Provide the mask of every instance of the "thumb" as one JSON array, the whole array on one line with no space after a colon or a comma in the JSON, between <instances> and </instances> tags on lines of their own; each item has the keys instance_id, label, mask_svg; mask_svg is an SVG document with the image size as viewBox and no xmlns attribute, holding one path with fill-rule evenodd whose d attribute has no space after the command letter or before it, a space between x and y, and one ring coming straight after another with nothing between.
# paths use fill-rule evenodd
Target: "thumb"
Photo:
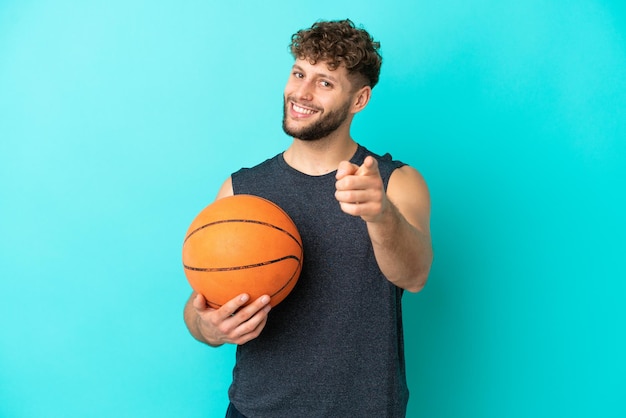
<instances>
[{"instance_id":1,"label":"thumb","mask_svg":"<svg viewBox=\"0 0 626 418\"><path fill-rule=\"evenodd\" d=\"M359 167L354 164L353 164L348 161L343 161L339 163L338 168L336 174L336 179L338 180L348 175L352 175L357 173Z\"/></svg>"},{"instance_id":2,"label":"thumb","mask_svg":"<svg viewBox=\"0 0 626 418\"><path fill-rule=\"evenodd\" d=\"M195 309L199 311L206 310L207 308L207 303L205 298L202 294L198 293L197 293L193 300L193 305Z\"/></svg>"}]
</instances>

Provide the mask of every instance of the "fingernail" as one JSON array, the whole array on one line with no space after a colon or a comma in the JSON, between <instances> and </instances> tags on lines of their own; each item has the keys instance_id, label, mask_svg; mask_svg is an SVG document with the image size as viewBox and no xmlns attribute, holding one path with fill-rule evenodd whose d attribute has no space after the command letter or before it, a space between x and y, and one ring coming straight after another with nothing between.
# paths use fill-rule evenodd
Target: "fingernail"
<instances>
[{"instance_id":1,"label":"fingernail","mask_svg":"<svg viewBox=\"0 0 626 418\"><path fill-rule=\"evenodd\" d=\"M268 303L270 299L269 296L264 296L261 298L261 302L265 304L267 304Z\"/></svg>"},{"instance_id":2,"label":"fingernail","mask_svg":"<svg viewBox=\"0 0 626 418\"><path fill-rule=\"evenodd\" d=\"M245 294L240 297L241 302L245 302L248 301L249 297L247 294Z\"/></svg>"}]
</instances>

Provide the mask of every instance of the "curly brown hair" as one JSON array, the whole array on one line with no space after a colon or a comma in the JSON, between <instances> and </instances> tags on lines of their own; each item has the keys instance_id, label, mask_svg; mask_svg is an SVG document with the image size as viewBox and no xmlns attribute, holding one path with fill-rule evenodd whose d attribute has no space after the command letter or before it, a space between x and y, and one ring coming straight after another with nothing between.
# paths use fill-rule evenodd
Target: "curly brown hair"
<instances>
[{"instance_id":1,"label":"curly brown hair","mask_svg":"<svg viewBox=\"0 0 626 418\"><path fill-rule=\"evenodd\" d=\"M319 21L315 23L308 29L303 29L292 35L290 49L293 56L298 59L305 59L314 64L319 61L324 61L330 70L334 70L344 64L350 75L360 75L366 80L365 84L373 88L378 82L382 61L382 57L379 51L380 43L375 41L365 29L357 28L350 19L336 21Z\"/></svg>"}]
</instances>

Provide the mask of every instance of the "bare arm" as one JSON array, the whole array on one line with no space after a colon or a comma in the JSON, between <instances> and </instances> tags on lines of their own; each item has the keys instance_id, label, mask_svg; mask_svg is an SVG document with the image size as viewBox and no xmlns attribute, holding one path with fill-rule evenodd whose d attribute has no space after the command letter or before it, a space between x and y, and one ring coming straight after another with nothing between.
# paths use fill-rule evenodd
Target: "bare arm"
<instances>
[{"instance_id":1,"label":"bare arm","mask_svg":"<svg viewBox=\"0 0 626 418\"><path fill-rule=\"evenodd\" d=\"M225 343L242 344L257 337L265 326L270 308L269 301L269 296L265 295L244 307L249 298L248 294L241 294L231 300L218 309L209 307L204 297L193 291L184 308L184 320L187 327L192 336L201 342L216 347ZM233 194L231 178L224 182L218 193L216 200Z\"/></svg>"},{"instance_id":2,"label":"bare arm","mask_svg":"<svg viewBox=\"0 0 626 418\"><path fill-rule=\"evenodd\" d=\"M416 292L422 289L428 277L433 256L430 233L430 199L427 186L421 175L413 167L405 166L394 171L385 192L378 168L378 163L374 158L368 157L360 167L345 161L340 164L337 173L337 189L336 196L344 212L355 216L359 216L366 222L378 265L386 278L396 285L409 291Z\"/></svg>"}]
</instances>

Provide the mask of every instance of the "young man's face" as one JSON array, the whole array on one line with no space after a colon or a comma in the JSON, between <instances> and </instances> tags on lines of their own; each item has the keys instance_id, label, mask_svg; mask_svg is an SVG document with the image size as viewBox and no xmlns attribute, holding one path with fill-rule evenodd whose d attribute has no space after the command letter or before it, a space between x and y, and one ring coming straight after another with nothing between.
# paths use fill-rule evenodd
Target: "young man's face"
<instances>
[{"instance_id":1,"label":"young man's face","mask_svg":"<svg viewBox=\"0 0 626 418\"><path fill-rule=\"evenodd\" d=\"M288 135L301 140L316 140L326 137L345 123L349 123L352 115L351 108L354 92L346 69L343 65L333 71L329 70L325 62L317 62L314 66L307 60L296 59L284 91L284 104L283 129Z\"/></svg>"}]
</instances>

